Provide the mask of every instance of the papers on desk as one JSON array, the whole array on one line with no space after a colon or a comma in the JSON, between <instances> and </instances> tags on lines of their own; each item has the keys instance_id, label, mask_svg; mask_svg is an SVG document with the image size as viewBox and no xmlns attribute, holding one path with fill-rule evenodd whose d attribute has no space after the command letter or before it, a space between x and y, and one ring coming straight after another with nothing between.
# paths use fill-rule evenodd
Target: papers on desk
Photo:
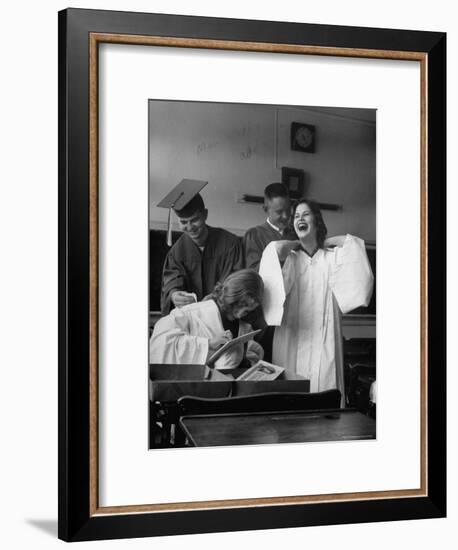
<instances>
[{"instance_id":1,"label":"papers on desk","mask_svg":"<svg viewBox=\"0 0 458 550\"><path fill-rule=\"evenodd\" d=\"M242 335L234 338L230 340L216 351L207 361L207 365L211 365L217 361L222 355L228 351L234 346L245 343L253 339L257 334L261 332L261 329L257 329L259 330L252 331Z\"/></svg>"},{"instance_id":2,"label":"papers on desk","mask_svg":"<svg viewBox=\"0 0 458 550\"><path fill-rule=\"evenodd\" d=\"M277 379L284 371L284 368L267 362L262 360L260 360L253 366L237 378L238 381L269 381Z\"/></svg>"}]
</instances>

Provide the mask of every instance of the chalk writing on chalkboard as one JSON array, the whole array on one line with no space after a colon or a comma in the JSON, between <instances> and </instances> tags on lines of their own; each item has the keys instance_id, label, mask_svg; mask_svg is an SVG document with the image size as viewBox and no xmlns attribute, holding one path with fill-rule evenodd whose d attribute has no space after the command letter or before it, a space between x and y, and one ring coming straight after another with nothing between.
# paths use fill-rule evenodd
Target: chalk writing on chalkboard
<instances>
[{"instance_id":1,"label":"chalk writing on chalkboard","mask_svg":"<svg viewBox=\"0 0 458 550\"><path fill-rule=\"evenodd\" d=\"M203 153L208 152L218 147L219 143L218 141L202 141L197 144L197 154L199 155Z\"/></svg>"},{"instance_id":2,"label":"chalk writing on chalkboard","mask_svg":"<svg viewBox=\"0 0 458 550\"><path fill-rule=\"evenodd\" d=\"M248 145L245 150L241 152L240 156L242 160L246 160L251 158L251 157L256 155L258 151L258 145L257 143L253 145Z\"/></svg>"}]
</instances>

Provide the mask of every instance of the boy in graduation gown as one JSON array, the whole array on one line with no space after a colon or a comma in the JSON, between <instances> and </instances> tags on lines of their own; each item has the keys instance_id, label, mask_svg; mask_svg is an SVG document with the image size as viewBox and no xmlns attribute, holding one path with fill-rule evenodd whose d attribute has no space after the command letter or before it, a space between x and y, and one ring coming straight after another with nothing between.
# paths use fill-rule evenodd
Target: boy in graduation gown
<instances>
[{"instance_id":1,"label":"boy in graduation gown","mask_svg":"<svg viewBox=\"0 0 458 550\"><path fill-rule=\"evenodd\" d=\"M223 229L208 226L206 222L208 213L200 193L195 190L201 188L207 184L196 180L183 180L171 194L175 192L172 204L164 199L158 206L172 207L177 215L183 233L167 254L164 264L161 295L161 308L163 316L168 314L172 308L185 306L195 301L199 301L212 292L217 282L223 280L231 273L243 268L243 249L240 239L235 235Z\"/></svg>"},{"instance_id":2,"label":"boy in graduation gown","mask_svg":"<svg viewBox=\"0 0 458 550\"><path fill-rule=\"evenodd\" d=\"M266 221L261 225L249 229L243 239L245 259L245 264L247 268L258 269L262 254L266 246L272 241L287 240L295 240L296 236L290 224L291 218L291 205L288 191L285 185L281 183L272 183L265 188L264 193L264 204L263 208L267 215Z\"/></svg>"}]
</instances>

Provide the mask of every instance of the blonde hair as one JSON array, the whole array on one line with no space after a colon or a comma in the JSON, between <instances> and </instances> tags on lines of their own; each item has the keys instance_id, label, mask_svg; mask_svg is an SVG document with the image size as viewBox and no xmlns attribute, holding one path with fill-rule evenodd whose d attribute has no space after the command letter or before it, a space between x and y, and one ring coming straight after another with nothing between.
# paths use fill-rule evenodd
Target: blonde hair
<instances>
[{"instance_id":1,"label":"blonde hair","mask_svg":"<svg viewBox=\"0 0 458 550\"><path fill-rule=\"evenodd\" d=\"M227 276L225 280L217 283L210 297L215 301L223 312L230 311L235 304L247 299L251 299L260 304L262 303L264 288L263 280L256 271L249 269L242 269Z\"/></svg>"}]
</instances>

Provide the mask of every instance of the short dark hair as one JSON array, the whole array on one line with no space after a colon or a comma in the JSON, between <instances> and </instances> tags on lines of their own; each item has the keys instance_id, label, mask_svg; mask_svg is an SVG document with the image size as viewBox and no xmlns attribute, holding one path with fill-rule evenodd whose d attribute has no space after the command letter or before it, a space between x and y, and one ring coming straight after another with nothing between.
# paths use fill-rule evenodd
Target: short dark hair
<instances>
[{"instance_id":1,"label":"short dark hair","mask_svg":"<svg viewBox=\"0 0 458 550\"><path fill-rule=\"evenodd\" d=\"M282 183L271 183L266 187L264 191L264 195L266 199L271 200L277 197L289 198L289 193L287 187Z\"/></svg>"},{"instance_id":2,"label":"short dark hair","mask_svg":"<svg viewBox=\"0 0 458 550\"><path fill-rule=\"evenodd\" d=\"M324 248L324 242L326 238L327 233L327 229L318 203L312 200L305 199L301 199L294 204L293 209L293 219L296 212L297 208L300 204L306 204L310 209L314 217L315 224L317 233L316 236L317 240L317 244L319 248Z\"/></svg>"},{"instance_id":3,"label":"short dark hair","mask_svg":"<svg viewBox=\"0 0 458 550\"><path fill-rule=\"evenodd\" d=\"M197 193L182 209L178 210L174 209L178 217L188 218L198 212L203 212L205 209L205 205L200 193Z\"/></svg>"}]
</instances>

